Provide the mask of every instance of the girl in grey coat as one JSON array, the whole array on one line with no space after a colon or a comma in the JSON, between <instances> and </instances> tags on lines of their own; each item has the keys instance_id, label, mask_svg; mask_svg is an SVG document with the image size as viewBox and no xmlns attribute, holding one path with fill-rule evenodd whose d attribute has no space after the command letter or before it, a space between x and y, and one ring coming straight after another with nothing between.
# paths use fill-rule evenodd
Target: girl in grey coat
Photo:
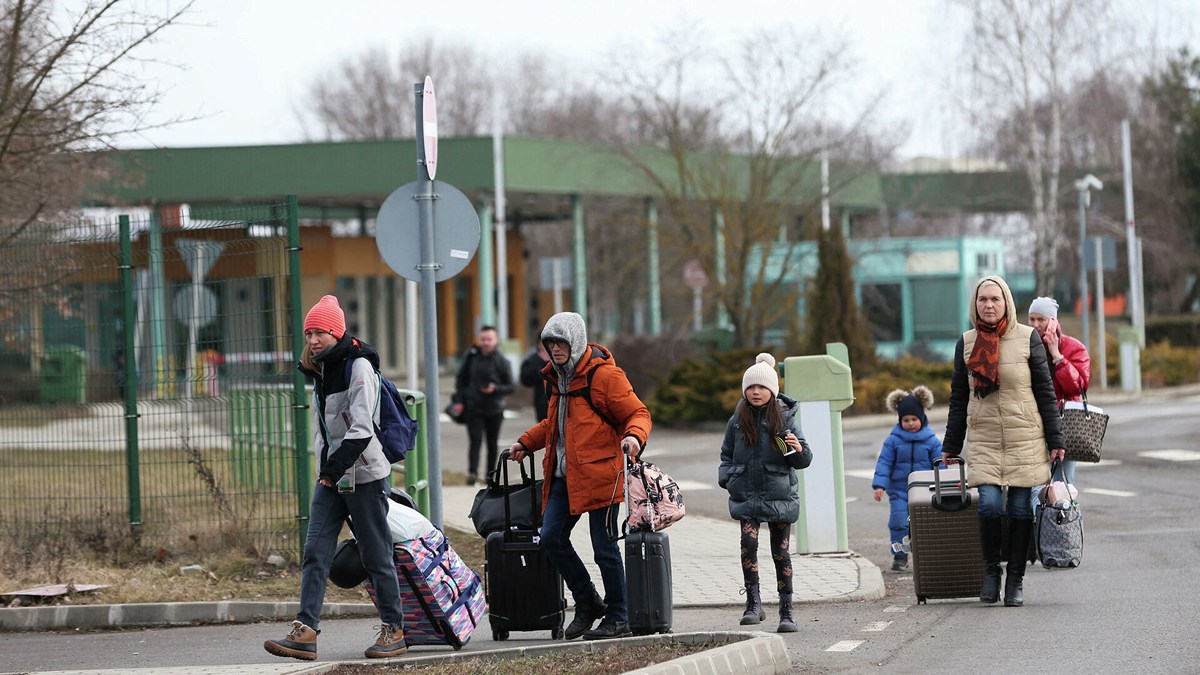
<instances>
[{"instance_id":1,"label":"girl in grey coat","mask_svg":"<svg viewBox=\"0 0 1200 675\"><path fill-rule=\"evenodd\" d=\"M796 632L792 609L792 570L789 549L791 524L799 519L798 477L795 471L809 466L813 457L795 417L798 406L794 400L780 396L775 360L770 354L762 353L744 374L742 385L744 395L728 423L721 451L718 485L728 490L730 515L741 522L741 557L747 603L741 625L754 625L765 619L760 593L757 554L760 523L768 524L780 598L780 621L777 632Z\"/></svg>"}]
</instances>

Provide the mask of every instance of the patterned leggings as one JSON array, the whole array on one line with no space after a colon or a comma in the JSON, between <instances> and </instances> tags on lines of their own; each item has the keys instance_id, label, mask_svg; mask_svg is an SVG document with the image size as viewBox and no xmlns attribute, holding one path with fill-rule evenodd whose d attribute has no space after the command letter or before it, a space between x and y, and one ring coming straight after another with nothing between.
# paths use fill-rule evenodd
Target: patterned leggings
<instances>
[{"instance_id":1,"label":"patterned leggings","mask_svg":"<svg viewBox=\"0 0 1200 675\"><path fill-rule=\"evenodd\" d=\"M790 522L767 522L771 544L771 554L775 565L778 589L781 594L792 594L792 567L790 555ZM744 582L747 587L759 584L758 545L760 522L756 520L743 520L741 531L741 557Z\"/></svg>"}]
</instances>

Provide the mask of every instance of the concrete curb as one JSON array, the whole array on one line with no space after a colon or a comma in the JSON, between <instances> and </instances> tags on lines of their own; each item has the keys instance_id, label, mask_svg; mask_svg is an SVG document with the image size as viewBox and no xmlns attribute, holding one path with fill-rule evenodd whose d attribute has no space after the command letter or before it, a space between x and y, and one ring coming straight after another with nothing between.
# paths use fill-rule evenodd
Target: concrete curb
<instances>
[{"instance_id":1,"label":"concrete curb","mask_svg":"<svg viewBox=\"0 0 1200 675\"><path fill-rule=\"evenodd\" d=\"M272 620L293 619L300 608L298 602L264 602L222 601L218 602L191 602L55 606L0 609L0 632L89 628L123 628L157 626L184 626L202 623L243 623L265 619ZM375 616L378 612L372 603L325 603L321 617Z\"/></svg>"},{"instance_id":2,"label":"concrete curb","mask_svg":"<svg viewBox=\"0 0 1200 675\"><path fill-rule=\"evenodd\" d=\"M263 620L292 620L299 609L299 602L276 602L220 601L216 602L195 602L48 606L42 607L0 608L0 633L7 632L88 629L117 629L124 628L185 626L199 624L245 623ZM881 570L865 557L852 553L847 556L857 564L859 581L856 591L836 596L811 599L795 599L795 605L837 603L876 600L884 597L886 593ZM321 617L372 617L378 615L374 605L367 603L325 603ZM735 604L701 604L677 603L672 606L677 609L695 609L730 606Z\"/></svg>"},{"instance_id":3,"label":"concrete curb","mask_svg":"<svg viewBox=\"0 0 1200 675\"><path fill-rule=\"evenodd\" d=\"M576 642L474 652L459 652L410 658L402 657L385 660L388 665L408 667L460 662L478 659L490 661L531 657L600 652L608 649L674 643L724 642L729 644L625 673L626 675L714 675L750 673L757 675L781 675L789 670L791 665L785 642L780 635L761 632L731 632L701 632L659 635L587 642ZM343 665L383 665L378 661L345 661L322 664L306 670L295 671L293 675L323 675Z\"/></svg>"}]
</instances>

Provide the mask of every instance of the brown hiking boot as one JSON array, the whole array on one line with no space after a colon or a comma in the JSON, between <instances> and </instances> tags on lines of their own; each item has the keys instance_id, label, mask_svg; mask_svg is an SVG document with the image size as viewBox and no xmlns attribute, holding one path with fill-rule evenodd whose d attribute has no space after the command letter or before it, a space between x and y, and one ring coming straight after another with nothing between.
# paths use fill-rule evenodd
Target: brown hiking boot
<instances>
[{"instance_id":1,"label":"brown hiking boot","mask_svg":"<svg viewBox=\"0 0 1200 675\"><path fill-rule=\"evenodd\" d=\"M364 655L368 658L384 658L398 656L406 653L408 649L402 628L386 624L382 624L376 628L380 631L373 646L365 650Z\"/></svg>"},{"instance_id":2,"label":"brown hiking boot","mask_svg":"<svg viewBox=\"0 0 1200 675\"><path fill-rule=\"evenodd\" d=\"M288 657L306 660L315 660L317 656L316 646L317 632L300 621L294 621L290 632L283 640L268 640L264 642L264 648L271 654L283 657Z\"/></svg>"}]
</instances>

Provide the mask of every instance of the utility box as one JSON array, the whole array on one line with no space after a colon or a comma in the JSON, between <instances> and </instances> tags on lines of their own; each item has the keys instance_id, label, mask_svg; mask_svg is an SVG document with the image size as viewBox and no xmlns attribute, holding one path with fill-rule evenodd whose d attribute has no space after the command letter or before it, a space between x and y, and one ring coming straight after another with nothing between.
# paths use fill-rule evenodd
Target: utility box
<instances>
[{"instance_id":1,"label":"utility box","mask_svg":"<svg viewBox=\"0 0 1200 675\"><path fill-rule=\"evenodd\" d=\"M55 345L47 347L41 355L40 396L42 401L48 403L66 403L81 404L86 402L87 368L86 352L81 348L71 345Z\"/></svg>"},{"instance_id":2,"label":"utility box","mask_svg":"<svg viewBox=\"0 0 1200 675\"><path fill-rule=\"evenodd\" d=\"M827 345L828 354L787 358L784 362L785 394L799 403L799 420L802 431L813 453L813 460L808 468L799 472L799 494L802 510L797 526L797 549L799 553L839 553L849 551L845 491L841 412L854 402L852 372L847 360L845 345L838 343Z\"/></svg>"},{"instance_id":3,"label":"utility box","mask_svg":"<svg viewBox=\"0 0 1200 675\"><path fill-rule=\"evenodd\" d=\"M1141 375L1140 352L1143 347L1141 333L1135 328L1129 327L1120 329L1118 333L1120 347L1121 369L1121 382L1123 391L1132 393L1141 391Z\"/></svg>"}]
</instances>

